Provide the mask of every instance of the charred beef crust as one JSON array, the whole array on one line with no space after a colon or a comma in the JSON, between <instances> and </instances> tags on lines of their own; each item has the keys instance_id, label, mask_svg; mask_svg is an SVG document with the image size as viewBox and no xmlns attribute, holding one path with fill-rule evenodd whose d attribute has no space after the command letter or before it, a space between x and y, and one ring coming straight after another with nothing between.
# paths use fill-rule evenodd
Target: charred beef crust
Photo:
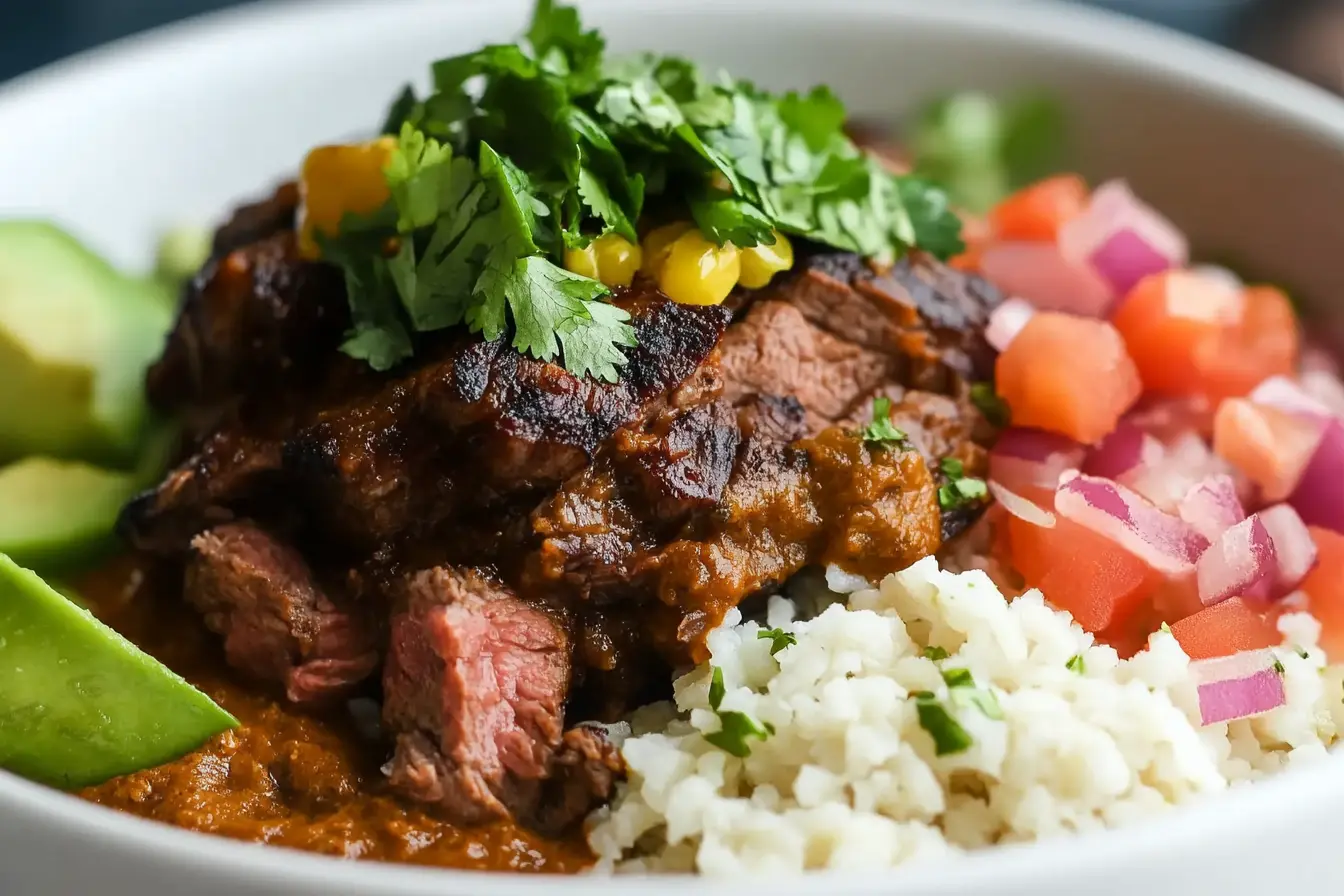
<instances>
[{"instance_id":1,"label":"charred beef crust","mask_svg":"<svg viewBox=\"0 0 1344 896\"><path fill-rule=\"evenodd\" d=\"M297 182L288 182L281 185L267 198L237 207L228 220L217 229L212 242L212 257L218 257L281 232L294 230L300 197Z\"/></svg>"},{"instance_id":2,"label":"charred beef crust","mask_svg":"<svg viewBox=\"0 0 1344 896\"><path fill-rule=\"evenodd\" d=\"M373 673L379 664L378 627L361 614L339 608L322 588L300 553L250 523L234 523L221 526L195 538L185 580L185 598L201 612L209 628L225 636L225 655L230 664L251 677L280 684L292 703L322 702L344 694Z\"/></svg>"}]
</instances>

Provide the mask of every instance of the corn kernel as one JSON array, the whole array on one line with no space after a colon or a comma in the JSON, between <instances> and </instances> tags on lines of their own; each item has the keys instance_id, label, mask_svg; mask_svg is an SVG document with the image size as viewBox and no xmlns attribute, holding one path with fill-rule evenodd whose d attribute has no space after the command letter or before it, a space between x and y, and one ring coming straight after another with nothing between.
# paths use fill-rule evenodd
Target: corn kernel
<instances>
[{"instance_id":1,"label":"corn kernel","mask_svg":"<svg viewBox=\"0 0 1344 896\"><path fill-rule=\"evenodd\" d=\"M301 256L312 259L319 257L320 249L314 236L318 233L328 236L337 236L342 218L348 213L369 214L383 206L391 195L382 169L397 146L396 138L384 137L369 143L318 147L310 151L304 161L299 180L299 241Z\"/></svg>"},{"instance_id":2,"label":"corn kernel","mask_svg":"<svg viewBox=\"0 0 1344 896\"><path fill-rule=\"evenodd\" d=\"M762 244L741 251L741 273L739 282L744 288L758 289L767 285L775 274L789 269L793 266L794 258L793 249L787 237L775 231L776 242L770 245Z\"/></svg>"},{"instance_id":3,"label":"corn kernel","mask_svg":"<svg viewBox=\"0 0 1344 896\"><path fill-rule=\"evenodd\" d=\"M591 245L595 252L599 280L608 287L628 287L641 266L643 254L641 247L612 232L598 238Z\"/></svg>"},{"instance_id":4,"label":"corn kernel","mask_svg":"<svg viewBox=\"0 0 1344 896\"><path fill-rule=\"evenodd\" d=\"M683 221L656 228L645 236L643 243L643 259L641 270L647 277L658 278L674 242L680 237L692 229L692 223Z\"/></svg>"},{"instance_id":5,"label":"corn kernel","mask_svg":"<svg viewBox=\"0 0 1344 896\"><path fill-rule=\"evenodd\" d=\"M738 281L741 271L739 250L730 243L720 247L702 235L699 230L692 230L679 237L673 244L659 276L659 286L668 297L679 303L698 305L714 305L723 302Z\"/></svg>"},{"instance_id":6,"label":"corn kernel","mask_svg":"<svg viewBox=\"0 0 1344 896\"><path fill-rule=\"evenodd\" d=\"M590 242L585 248L566 248L564 255L564 268L571 272L594 280L599 279L599 271L597 254L594 242Z\"/></svg>"}]
</instances>

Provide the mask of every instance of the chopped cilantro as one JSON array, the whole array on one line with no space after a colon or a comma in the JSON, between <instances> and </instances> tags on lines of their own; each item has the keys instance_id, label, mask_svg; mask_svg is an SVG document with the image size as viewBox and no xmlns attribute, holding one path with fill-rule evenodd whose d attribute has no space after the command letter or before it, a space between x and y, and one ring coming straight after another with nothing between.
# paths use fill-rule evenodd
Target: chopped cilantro
<instances>
[{"instance_id":1,"label":"chopped cilantro","mask_svg":"<svg viewBox=\"0 0 1344 896\"><path fill-rule=\"evenodd\" d=\"M970 388L970 398L973 403L990 423L1001 428L1010 425L1010 413L1007 404L997 395L992 384L987 382L976 382Z\"/></svg>"},{"instance_id":2,"label":"chopped cilantro","mask_svg":"<svg viewBox=\"0 0 1344 896\"><path fill-rule=\"evenodd\" d=\"M982 500L989 494L986 484L983 480L971 478L960 478L952 481L940 487L938 491L938 498L940 506L943 510L953 510L974 502Z\"/></svg>"},{"instance_id":3,"label":"chopped cilantro","mask_svg":"<svg viewBox=\"0 0 1344 896\"><path fill-rule=\"evenodd\" d=\"M1284 675L1286 671L1285 668L1280 660L1277 657L1274 661L1273 666L1274 671L1281 675Z\"/></svg>"},{"instance_id":4,"label":"chopped cilantro","mask_svg":"<svg viewBox=\"0 0 1344 896\"><path fill-rule=\"evenodd\" d=\"M963 478L965 476L963 463L958 458L946 457L940 460L940 468L945 475L950 479L955 480Z\"/></svg>"},{"instance_id":5,"label":"chopped cilantro","mask_svg":"<svg viewBox=\"0 0 1344 896\"><path fill-rule=\"evenodd\" d=\"M1160 631L1168 634L1172 634L1172 630L1169 624L1164 621L1160 626Z\"/></svg>"},{"instance_id":6,"label":"chopped cilantro","mask_svg":"<svg viewBox=\"0 0 1344 896\"><path fill-rule=\"evenodd\" d=\"M1295 645L1293 649L1298 654L1300 658L1305 659L1309 659L1309 654L1306 650L1299 646Z\"/></svg>"},{"instance_id":7,"label":"chopped cilantro","mask_svg":"<svg viewBox=\"0 0 1344 896\"><path fill-rule=\"evenodd\" d=\"M873 404L872 421L861 433L863 441L885 447L902 447L907 437L905 433L893 425L890 418L891 408L891 400L885 396L880 396L875 399Z\"/></svg>"},{"instance_id":8,"label":"chopped cilantro","mask_svg":"<svg viewBox=\"0 0 1344 896\"><path fill-rule=\"evenodd\" d=\"M915 698L919 725L933 738L936 756L952 755L964 752L972 746L974 741L971 736L946 707L931 694L924 692L915 692L911 696Z\"/></svg>"},{"instance_id":9,"label":"chopped cilantro","mask_svg":"<svg viewBox=\"0 0 1344 896\"><path fill-rule=\"evenodd\" d=\"M767 722L763 725L740 711L720 710L721 703L726 692L721 668L712 666L711 679L708 697L710 706L719 718L721 727L720 731L704 735L705 741L739 758L750 756L751 750L747 740L751 738L763 740L775 733L774 726Z\"/></svg>"},{"instance_id":10,"label":"chopped cilantro","mask_svg":"<svg viewBox=\"0 0 1344 896\"><path fill-rule=\"evenodd\" d=\"M419 334L462 324L488 339L505 338L521 353L563 364L571 373L615 381L636 338L626 314L607 302L605 286L562 269L563 253L610 232L634 241L647 198L664 207L682 205L708 238L745 247L772 241L774 230L886 261L916 246L943 258L961 251L960 225L941 189L918 178L891 175L844 135L845 108L828 90L772 95L727 75L707 73L683 58L656 55L608 56L600 32L585 29L576 10L550 0L539 0L524 38L433 63L434 90L422 99L408 86L394 100L382 126L398 143L383 171L391 193L386 207L362 220L343 222L339 236L322 243L322 257L344 271L354 327L343 349L383 371L413 356ZM903 440L889 422L869 440L884 443Z\"/></svg>"},{"instance_id":11,"label":"chopped cilantro","mask_svg":"<svg viewBox=\"0 0 1344 896\"><path fill-rule=\"evenodd\" d=\"M924 657L933 661L939 661L948 658L949 654L944 648L937 646L928 646L923 651Z\"/></svg>"},{"instance_id":12,"label":"chopped cilantro","mask_svg":"<svg viewBox=\"0 0 1344 896\"><path fill-rule=\"evenodd\" d=\"M1084 658L1082 654L1076 654L1067 661L1066 668L1081 675L1085 674L1086 670Z\"/></svg>"},{"instance_id":13,"label":"chopped cilantro","mask_svg":"<svg viewBox=\"0 0 1344 896\"><path fill-rule=\"evenodd\" d=\"M969 669L963 668L955 668L942 670L942 677L949 688L968 687L974 687L975 685L972 674Z\"/></svg>"},{"instance_id":14,"label":"chopped cilantro","mask_svg":"<svg viewBox=\"0 0 1344 896\"><path fill-rule=\"evenodd\" d=\"M997 698L992 691L976 687L972 674L968 668L943 669L942 676L949 689L952 702L957 705L973 707L992 720L1003 720L1002 710Z\"/></svg>"},{"instance_id":15,"label":"chopped cilantro","mask_svg":"<svg viewBox=\"0 0 1344 896\"><path fill-rule=\"evenodd\" d=\"M759 631L757 636L758 640L765 639L771 640L770 652L772 656L789 646L795 645L797 641L796 636L792 633L775 628L773 629Z\"/></svg>"}]
</instances>

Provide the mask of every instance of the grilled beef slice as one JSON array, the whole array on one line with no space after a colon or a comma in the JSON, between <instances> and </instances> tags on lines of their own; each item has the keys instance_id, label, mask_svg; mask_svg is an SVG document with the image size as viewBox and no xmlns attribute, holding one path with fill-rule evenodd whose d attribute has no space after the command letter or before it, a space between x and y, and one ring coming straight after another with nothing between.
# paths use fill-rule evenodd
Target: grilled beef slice
<instances>
[{"instance_id":1,"label":"grilled beef slice","mask_svg":"<svg viewBox=\"0 0 1344 896\"><path fill-rule=\"evenodd\" d=\"M186 571L185 598L201 612L209 628L223 635L226 658L231 665L254 678L281 684L289 700L296 703L318 702L342 695L374 672L379 662L377 627L351 611L339 609L321 588L300 553L248 523L229 523L202 534L193 541L193 554Z\"/></svg>"}]
</instances>

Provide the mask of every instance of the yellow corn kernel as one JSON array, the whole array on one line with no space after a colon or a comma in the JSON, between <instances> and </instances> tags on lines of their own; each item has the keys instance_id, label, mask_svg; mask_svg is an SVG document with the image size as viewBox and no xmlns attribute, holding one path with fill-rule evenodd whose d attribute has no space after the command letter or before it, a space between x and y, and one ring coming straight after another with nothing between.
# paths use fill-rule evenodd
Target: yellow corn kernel
<instances>
[{"instance_id":1,"label":"yellow corn kernel","mask_svg":"<svg viewBox=\"0 0 1344 896\"><path fill-rule=\"evenodd\" d=\"M741 270L739 250L729 242L721 247L704 237L699 230L691 230L677 239L673 244L659 276L660 289L670 298L678 303L698 305L714 305L723 302L739 280Z\"/></svg>"},{"instance_id":2,"label":"yellow corn kernel","mask_svg":"<svg viewBox=\"0 0 1344 896\"><path fill-rule=\"evenodd\" d=\"M567 271L592 279L599 279L599 269L595 242L590 242L587 247L566 249L564 255L564 266Z\"/></svg>"},{"instance_id":3,"label":"yellow corn kernel","mask_svg":"<svg viewBox=\"0 0 1344 896\"><path fill-rule=\"evenodd\" d=\"M647 277L658 278L674 242L693 228L690 222L681 221L657 228L647 234L643 241L643 259L641 270Z\"/></svg>"},{"instance_id":4,"label":"yellow corn kernel","mask_svg":"<svg viewBox=\"0 0 1344 896\"><path fill-rule=\"evenodd\" d=\"M334 236L338 233L341 220L346 213L369 214L379 209L389 198L390 192L382 169L397 146L396 138L383 137L371 142L360 144L324 146L311 150L304 161L299 180L299 244L302 257L316 259L321 254L314 234Z\"/></svg>"},{"instance_id":5,"label":"yellow corn kernel","mask_svg":"<svg viewBox=\"0 0 1344 896\"><path fill-rule=\"evenodd\" d=\"M643 254L641 247L612 232L598 238L589 245L595 253L598 276L596 278L609 287L626 287L630 285L636 273L640 270Z\"/></svg>"},{"instance_id":6,"label":"yellow corn kernel","mask_svg":"<svg viewBox=\"0 0 1344 896\"><path fill-rule=\"evenodd\" d=\"M739 282L744 288L757 289L766 286L775 274L789 269L793 266L794 258L793 249L787 237L775 230L776 242L770 245L762 244L741 251L741 273Z\"/></svg>"}]
</instances>

